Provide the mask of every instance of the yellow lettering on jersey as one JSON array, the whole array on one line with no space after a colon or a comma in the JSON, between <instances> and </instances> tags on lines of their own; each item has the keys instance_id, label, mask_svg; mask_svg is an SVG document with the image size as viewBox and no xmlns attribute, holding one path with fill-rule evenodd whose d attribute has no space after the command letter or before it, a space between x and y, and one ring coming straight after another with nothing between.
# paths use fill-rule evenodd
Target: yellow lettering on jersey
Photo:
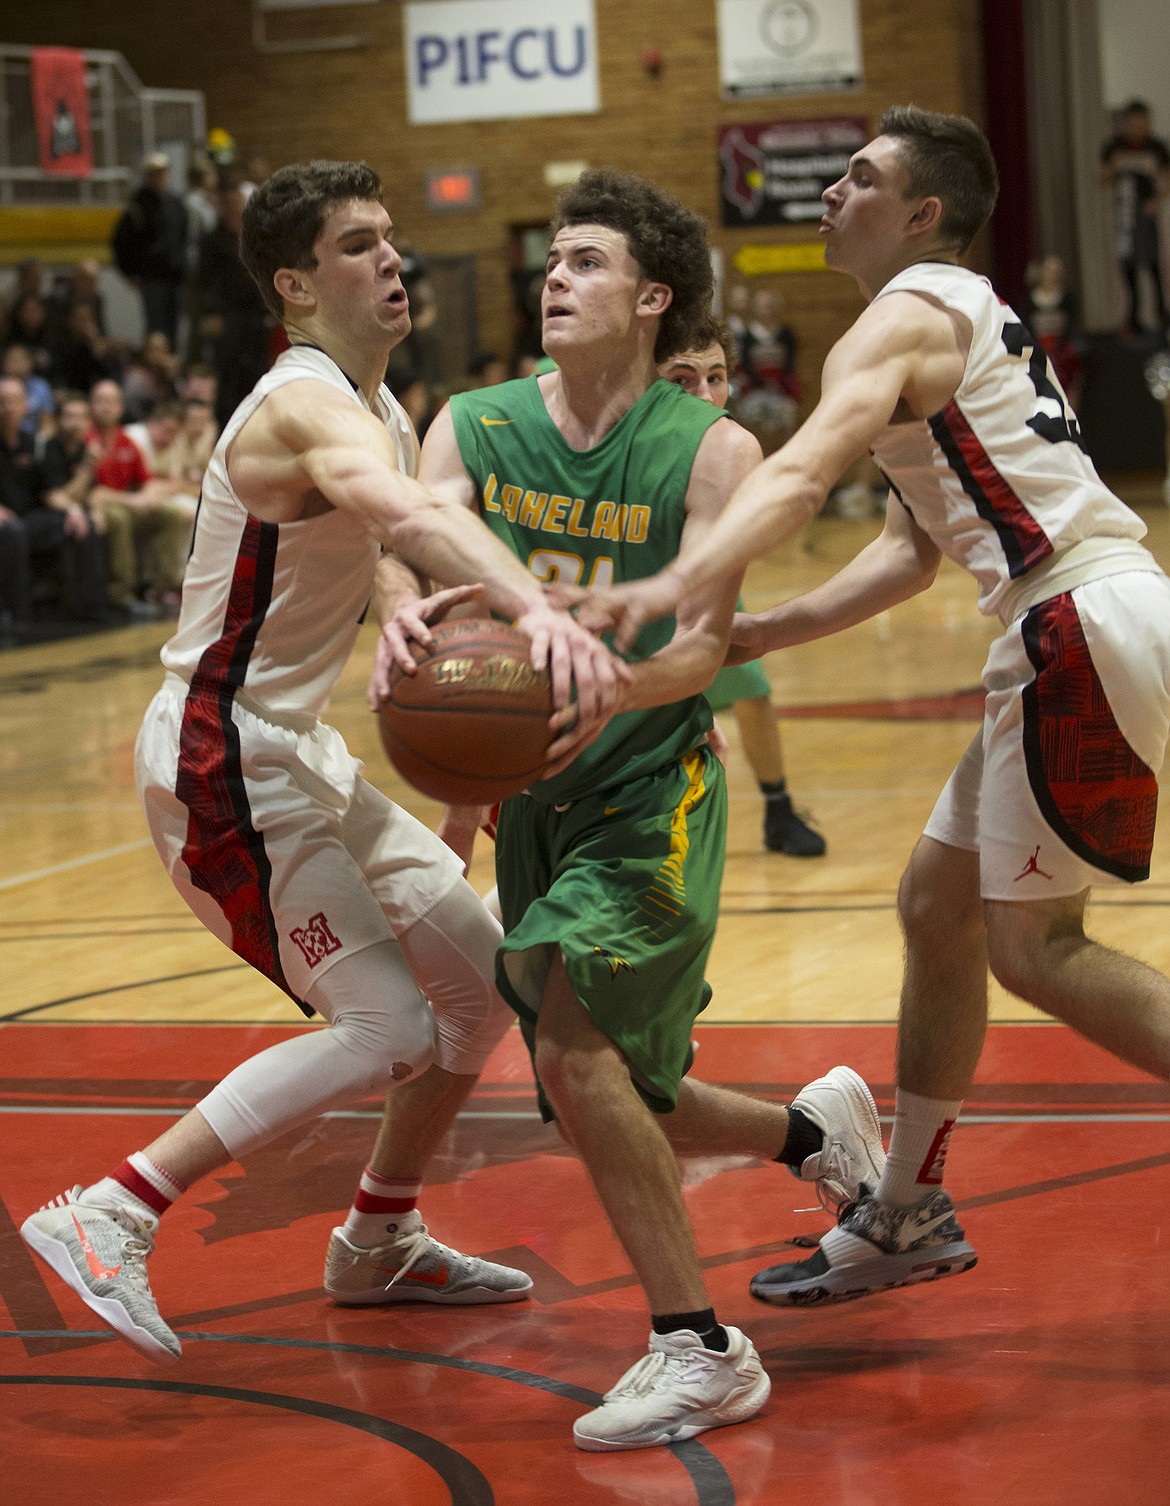
<instances>
[{"instance_id":1,"label":"yellow lettering on jersey","mask_svg":"<svg viewBox=\"0 0 1170 1506\"><path fill-rule=\"evenodd\" d=\"M495 498L498 487L498 480L493 471L488 477L484 487L483 498L484 510L488 512L500 512L500 507Z\"/></svg>"},{"instance_id":2,"label":"yellow lettering on jersey","mask_svg":"<svg viewBox=\"0 0 1170 1506\"><path fill-rule=\"evenodd\" d=\"M581 555L555 550L535 550L529 556L528 569L542 582L561 582L574 585L580 584L584 574L585 562ZM600 556L594 561L588 584L591 589L608 589L614 582L614 560L608 556Z\"/></svg>"},{"instance_id":3,"label":"yellow lettering on jersey","mask_svg":"<svg viewBox=\"0 0 1170 1506\"><path fill-rule=\"evenodd\" d=\"M621 541L628 520L629 508L627 504L619 504L614 519L607 536L612 541Z\"/></svg>"},{"instance_id":4,"label":"yellow lettering on jersey","mask_svg":"<svg viewBox=\"0 0 1170 1506\"><path fill-rule=\"evenodd\" d=\"M638 543L644 542L647 537L650 517L650 507L643 505L631 505L629 513L629 525L627 533L627 542Z\"/></svg>"},{"instance_id":5,"label":"yellow lettering on jersey","mask_svg":"<svg viewBox=\"0 0 1170 1506\"><path fill-rule=\"evenodd\" d=\"M597 506L591 529L591 536L595 538L599 537L610 538L614 537L610 530L614 514L616 510L614 504L608 501L600 501Z\"/></svg>"},{"instance_id":6,"label":"yellow lettering on jersey","mask_svg":"<svg viewBox=\"0 0 1170 1506\"><path fill-rule=\"evenodd\" d=\"M544 492L538 493L530 489L526 491L519 509L518 520L518 526L539 529L541 525L541 518L548 500L548 494Z\"/></svg>"},{"instance_id":7,"label":"yellow lettering on jersey","mask_svg":"<svg viewBox=\"0 0 1170 1506\"><path fill-rule=\"evenodd\" d=\"M563 519L565 512L571 504L571 500L568 496L554 495L550 499L548 509L542 524L542 531L561 533L565 531Z\"/></svg>"},{"instance_id":8,"label":"yellow lettering on jersey","mask_svg":"<svg viewBox=\"0 0 1170 1506\"><path fill-rule=\"evenodd\" d=\"M580 525L580 516L585 504L584 499L578 498L573 502L572 509L566 527L567 534L582 537L588 537L589 529Z\"/></svg>"},{"instance_id":9,"label":"yellow lettering on jersey","mask_svg":"<svg viewBox=\"0 0 1170 1506\"><path fill-rule=\"evenodd\" d=\"M501 492L501 504L500 508L509 522L515 522L518 506L523 493L521 487L505 483Z\"/></svg>"}]
</instances>

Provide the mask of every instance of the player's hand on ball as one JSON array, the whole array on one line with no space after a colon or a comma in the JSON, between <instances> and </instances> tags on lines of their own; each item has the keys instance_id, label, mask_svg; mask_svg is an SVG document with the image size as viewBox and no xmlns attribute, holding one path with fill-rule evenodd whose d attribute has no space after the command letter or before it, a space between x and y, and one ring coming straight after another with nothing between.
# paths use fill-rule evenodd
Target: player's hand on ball
<instances>
[{"instance_id":1,"label":"player's hand on ball","mask_svg":"<svg viewBox=\"0 0 1170 1506\"><path fill-rule=\"evenodd\" d=\"M617 708L623 688L631 682L630 670L609 649L566 612L541 602L518 619L516 625L532 639L531 661L535 669L547 668L552 682L554 716L550 725L558 740L571 722L581 730L573 739L584 747L586 729L593 729L587 740L592 740ZM549 756L559 756L555 741ZM576 701L572 702L572 688L576 688Z\"/></svg>"},{"instance_id":2,"label":"player's hand on ball","mask_svg":"<svg viewBox=\"0 0 1170 1506\"><path fill-rule=\"evenodd\" d=\"M643 580L585 592L581 596L574 615L581 625L596 633L613 633L615 648L620 653L629 652L643 626L662 617L675 614L685 587L669 568Z\"/></svg>"},{"instance_id":3,"label":"player's hand on ball","mask_svg":"<svg viewBox=\"0 0 1170 1506\"><path fill-rule=\"evenodd\" d=\"M409 675L417 672L417 662L410 645L417 643L428 650L434 642L428 625L442 621L453 607L474 599L482 594L483 585L469 584L440 590L428 596L402 603L383 624L376 650L375 662L367 692L367 701L371 710L376 711L389 694L389 677L392 666Z\"/></svg>"}]
</instances>

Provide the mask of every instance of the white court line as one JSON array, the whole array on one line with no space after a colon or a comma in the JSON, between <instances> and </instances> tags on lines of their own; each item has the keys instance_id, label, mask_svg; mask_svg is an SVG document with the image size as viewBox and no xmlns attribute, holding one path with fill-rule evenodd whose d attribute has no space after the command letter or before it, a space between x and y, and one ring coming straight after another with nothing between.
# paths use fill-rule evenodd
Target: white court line
<instances>
[{"instance_id":1,"label":"white court line","mask_svg":"<svg viewBox=\"0 0 1170 1506\"><path fill-rule=\"evenodd\" d=\"M1170 1123L1170 1113L1105 1113L1034 1114L982 1114L960 1115L959 1125L1014 1124L1143 1123ZM0 1105L0 1114L122 1116L148 1116L178 1119L189 1111L148 1107L76 1106L49 1106L34 1104ZM467 1120L536 1121L541 1117L536 1111L461 1111L457 1118ZM381 1120L381 1110L352 1111L330 1111L319 1117L331 1119ZM882 1124L893 1124L892 1116L882 1116Z\"/></svg>"},{"instance_id":2,"label":"white court line","mask_svg":"<svg viewBox=\"0 0 1170 1506\"><path fill-rule=\"evenodd\" d=\"M106 849L38 870L0 880L0 890L6 890L39 880L46 877L70 871L120 855L154 845L150 838L144 838L135 842Z\"/></svg>"},{"instance_id":3,"label":"white court line","mask_svg":"<svg viewBox=\"0 0 1170 1506\"><path fill-rule=\"evenodd\" d=\"M121 1107L105 1106L62 1106L33 1104L0 1105L0 1114L14 1114L84 1116L141 1116L180 1119L188 1110L182 1110L136 1106ZM540 1114L535 1111L462 1111L458 1117L464 1119L523 1120L540 1120ZM382 1110L355 1111L330 1111L318 1117L335 1119L381 1120Z\"/></svg>"}]
</instances>

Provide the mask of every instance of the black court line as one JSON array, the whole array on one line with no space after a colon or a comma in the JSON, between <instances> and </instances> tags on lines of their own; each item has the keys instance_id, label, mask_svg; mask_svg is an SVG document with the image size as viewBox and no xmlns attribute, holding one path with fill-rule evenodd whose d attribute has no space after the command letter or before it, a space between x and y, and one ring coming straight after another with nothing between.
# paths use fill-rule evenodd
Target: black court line
<instances>
[{"instance_id":1,"label":"black court line","mask_svg":"<svg viewBox=\"0 0 1170 1506\"><path fill-rule=\"evenodd\" d=\"M199 925L175 925L166 927L114 930L57 932L39 931L32 934L0 935L0 945L7 944L34 945L46 942L66 942L76 940L88 940L109 941L125 939L138 939L177 934L197 936L207 934Z\"/></svg>"},{"instance_id":2,"label":"black court line","mask_svg":"<svg viewBox=\"0 0 1170 1506\"><path fill-rule=\"evenodd\" d=\"M45 1385L102 1386L206 1395L282 1407L355 1427L405 1447L432 1466L451 1489L449 1477L430 1458L395 1435L400 1432L444 1452L479 1477L487 1494L478 1496L452 1494L453 1506L493 1506L494 1498L489 1485L470 1462L437 1441L371 1415L292 1397L191 1383L103 1378L0 1375L0 1385L40 1384ZM178 1332L186 1340L366 1356L435 1366L515 1383L592 1408L602 1401L601 1393L517 1368L423 1352L332 1341L288 1339L271 1336ZM686 1469L696 1490L697 1506L736 1506L735 1490L721 1463L697 1440L664 1446ZM80 1333L66 1331L0 1332L0 1338L112 1337L108 1331Z\"/></svg>"},{"instance_id":3,"label":"black court line","mask_svg":"<svg viewBox=\"0 0 1170 1506\"><path fill-rule=\"evenodd\" d=\"M74 915L69 922L64 922L58 914L50 920L40 921L24 919L16 921L0 920L0 930L9 929L25 930L29 925L71 923L81 925L96 925L142 923L153 921L174 922L180 919L189 920L196 931L206 929L194 917L186 914L177 915L173 912L146 912L142 913L121 913L113 915L94 914Z\"/></svg>"},{"instance_id":4,"label":"black court line","mask_svg":"<svg viewBox=\"0 0 1170 1506\"><path fill-rule=\"evenodd\" d=\"M0 1015L0 1024L25 1019L42 1011L70 1004L192 979L230 972L250 970L248 964L241 961L212 968L200 969L114 985L109 987L47 1001ZM88 1025L114 1023L110 1021L85 1021ZM154 1022L134 1021L138 1024L148 1024Z\"/></svg>"},{"instance_id":5,"label":"black court line","mask_svg":"<svg viewBox=\"0 0 1170 1506\"><path fill-rule=\"evenodd\" d=\"M41 1376L28 1377L0 1376L0 1384L74 1387L170 1393L185 1396L204 1396L222 1400L265 1406L309 1416L362 1431L413 1454L437 1474L449 1491L453 1506L494 1506L495 1496L486 1478L466 1457L432 1437L371 1414L283 1394L195 1383L128 1379L115 1377Z\"/></svg>"}]
</instances>

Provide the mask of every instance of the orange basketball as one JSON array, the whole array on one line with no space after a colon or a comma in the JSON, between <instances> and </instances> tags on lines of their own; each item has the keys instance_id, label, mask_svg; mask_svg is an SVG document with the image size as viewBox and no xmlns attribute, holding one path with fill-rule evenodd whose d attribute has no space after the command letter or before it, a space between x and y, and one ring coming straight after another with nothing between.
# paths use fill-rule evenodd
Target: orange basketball
<instances>
[{"instance_id":1,"label":"orange basketball","mask_svg":"<svg viewBox=\"0 0 1170 1506\"><path fill-rule=\"evenodd\" d=\"M422 793L449 804L492 804L529 786L543 769L550 738L548 723L553 709L549 675L531 668L528 637L511 625L483 619L463 619L435 625L430 650L416 646L417 674L391 671L389 697L378 710L382 743L397 772Z\"/></svg>"}]
</instances>

